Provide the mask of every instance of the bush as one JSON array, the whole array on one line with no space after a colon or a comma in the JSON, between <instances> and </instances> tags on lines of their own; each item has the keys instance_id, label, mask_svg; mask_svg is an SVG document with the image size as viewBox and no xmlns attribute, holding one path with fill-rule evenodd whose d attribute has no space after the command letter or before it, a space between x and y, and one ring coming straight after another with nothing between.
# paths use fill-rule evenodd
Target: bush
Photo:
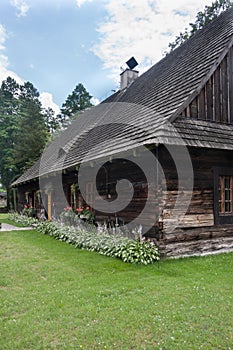
<instances>
[{"instance_id":1,"label":"bush","mask_svg":"<svg viewBox=\"0 0 233 350\"><path fill-rule=\"evenodd\" d=\"M23 210L22 213L24 215L30 217L35 217L36 212L35 208L34 208L31 206L29 206L25 205Z\"/></svg>"},{"instance_id":2,"label":"bush","mask_svg":"<svg viewBox=\"0 0 233 350\"><path fill-rule=\"evenodd\" d=\"M94 222L94 213L87 207L86 209L82 208L77 208L75 213L72 207L66 207L62 213L60 215L61 222L68 226L73 226L79 224L80 220L80 219L89 224L93 224Z\"/></svg>"},{"instance_id":3,"label":"bush","mask_svg":"<svg viewBox=\"0 0 233 350\"><path fill-rule=\"evenodd\" d=\"M10 220L20 224L27 227L27 226L31 226L37 222L39 221L35 218L24 215L21 215L17 213L10 213L8 217L9 217Z\"/></svg>"},{"instance_id":4,"label":"bush","mask_svg":"<svg viewBox=\"0 0 233 350\"><path fill-rule=\"evenodd\" d=\"M77 213L77 217L81 219L90 224L93 224L95 219L94 214L89 208L83 209L84 208L80 208L76 209Z\"/></svg>"},{"instance_id":5,"label":"bush","mask_svg":"<svg viewBox=\"0 0 233 350\"><path fill-rule=\"evenodd\" d=\"M121 257L124 262L135 263L141 263L146 265L154 262L159 260L159 256L157 247L151 242L147 241L143 242L139 241L132 241L122 247L121 252Z\"/></svg>"},{"instance_id":6,"label":"bush","mask_svg":"<svg viewBox=\"0 0 233 350\"><path fill-rule=\"evenodd\" d=\"M60 218L61 220L64 224L69 226L74 225L75 221L75 217L76 215L73 210L72 207L68 207L64 208L64 211L60 214Z\"/></svg>"}]
</instances>

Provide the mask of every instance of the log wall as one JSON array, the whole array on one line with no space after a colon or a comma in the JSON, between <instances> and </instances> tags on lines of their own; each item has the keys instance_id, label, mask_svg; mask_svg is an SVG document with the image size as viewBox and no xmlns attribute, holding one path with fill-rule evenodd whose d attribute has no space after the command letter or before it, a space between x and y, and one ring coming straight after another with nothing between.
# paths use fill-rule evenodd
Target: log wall
<instances>
[{"instance_id":1,"label":"log wall","mask_svg":"<svg viewBox=\"0 0 233 350\"><path fill-rule=\"evenodd\" d=\"M229 169L233 169L233 152L228 151L205 149L190 148L189 151L193 166L194 178L193 188L191 200L186 213L183 219L179 222L179 207L176 212L178 219L174 217L174 208L178 193L178 183L177 174L173 165L171 168L171 161L170 156L164 147L161 147L159 152L160 158L167 180L166 184L167 188L163 193L163 209L160 218L160 226L162 229L161 241L157 242L160 247L161 252L166 256L180 256L200 254L205 254L209 252L215 252L227 250L233 250L233 225L216 225L214 209L216 199L214 193L214 183L216 180L214 174L215 167L221 167ZM189 193L188 188L183 191L184 200ZM177 153L182 151L178 146Z\"/></svg>"},{"instance_id":2,"label":"log wall","mask_svg":"<svg viewBox=\"0 0 233 350\"><path fill-rule=\"evenodd\" d=\"M163 255L168 256L192 255L198 253L203 254L231 249L233 245L233 225L216 225L214 209L215 202L214 189L214 167L220 167L233 169L233 152L229 151L195 148L189 149L194 175L193 189L184 186L181 190L183 200L191 194L191 200L184 217L180 221L180 207L176 209L174 218L174 208L177 198L179 181L174 161L164 146L160 146L155 152L159 160L165 176L158 176L154 185L147 185L145 176L141 170L132 163L121 159L109 162L99 172L97 178L97 188L101 197L110 202L117 198L116 185L118 180L127 179L133 185L134 195L132 201L122 210L116 213L107 214L94 209L97 221L101 222L105 221L112 225L116 224L116 217L119 224L126 224L138 217L143 210L146 202L150 200L150 208L140 222L146 231L148 227L154 227L145 234L149 239L154 239ZM63 185L68 201L72 205L71 185L78 182L77 170L69 170L63 174ZM36 192L39 188L38 180L20 186L18 193L19 210L22 210L25 200L25 192ZM54 202L57 215L63 210L59 201L59 195L54 187L52 194L52 201ZM81 205L86 206L77 188L75 208ZM182 158L182 148L178 147L172 151ZM183 178L186 179L187 175L184 168ZM95 197L93 207L96 208ZM53 182L51 177L49 182Z\"/></svg>"}]
</instances>

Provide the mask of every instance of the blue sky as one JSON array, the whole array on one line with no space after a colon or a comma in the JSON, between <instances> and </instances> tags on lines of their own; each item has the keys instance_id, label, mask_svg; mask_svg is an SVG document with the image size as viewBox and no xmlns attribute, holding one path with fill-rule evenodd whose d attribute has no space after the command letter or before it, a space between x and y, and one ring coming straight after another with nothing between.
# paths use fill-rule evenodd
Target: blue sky
<instances>
[{"instance_id":1,"label":"blue sky","mask_svg":"<svg viewBox=\"0 0 233 350\"><path fill-rule=\"evenodd\" d=\"M0 81L4 79L9 75L14 77L18 82L31 81L40 92L43 105L52 107L57 112L66 98L73 90L77 84L81 82L93 96L95 104L104 99L119 87L119 75L122 67L126 67L125 63L131 56L135 56L139 64L138 68L141 74L161 58L169 42L173 41L176 35L187 27L190 21L194 21L197 11L203 10L205 5L210 5L213 1L205 0L134 0L1 0L0 5Z\"/></svg>"}]
</instances>

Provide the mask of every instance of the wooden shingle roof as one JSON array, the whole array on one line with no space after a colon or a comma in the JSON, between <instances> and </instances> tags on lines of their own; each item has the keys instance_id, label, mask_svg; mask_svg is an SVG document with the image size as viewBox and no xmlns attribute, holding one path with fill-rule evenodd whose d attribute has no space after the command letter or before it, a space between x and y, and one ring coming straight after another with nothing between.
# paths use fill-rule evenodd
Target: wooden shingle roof
<instances>
[{"instance_id":1,"label":"wooden shingle roof","mask_svg":"<svg viewBox=\"0 0 233 350\"><path fill-rule=\"evenodd\" d=\"M108 98L99 105L81 113L68 129L55 141L50 145L48 150L43 153L42 160L37 162L12 185L16 185L39 176L76 165L84 160L89 161L109 156L135 148L141 145L158 144L185 144L189 146L217 148L233 150L233 125L222 124L179 117L182 111L198 93L213 73L233 44L233 6L201 30L197 32L187 41L160 61L139 77L124 90L120 90Z\"/></svg>"}]
</instances>

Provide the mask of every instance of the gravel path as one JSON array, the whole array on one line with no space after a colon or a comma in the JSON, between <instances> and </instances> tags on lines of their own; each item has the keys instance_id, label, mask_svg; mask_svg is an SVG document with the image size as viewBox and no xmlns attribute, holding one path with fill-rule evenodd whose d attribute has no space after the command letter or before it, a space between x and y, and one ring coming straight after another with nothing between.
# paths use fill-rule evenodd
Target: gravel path
<instances>
[{"instance_id":1,"label":"gravel path","mask_svg":"<svg viewBox=\"0 0 233 350\"><path fill-rule=\"evenodd\" d=\"M6 223L2 223L1 226L0 232L1 231L9 231L18 230L16 231L25 230L30 230L33 228L29 227L17 227Z\"/></svg>"}]
</instances>

